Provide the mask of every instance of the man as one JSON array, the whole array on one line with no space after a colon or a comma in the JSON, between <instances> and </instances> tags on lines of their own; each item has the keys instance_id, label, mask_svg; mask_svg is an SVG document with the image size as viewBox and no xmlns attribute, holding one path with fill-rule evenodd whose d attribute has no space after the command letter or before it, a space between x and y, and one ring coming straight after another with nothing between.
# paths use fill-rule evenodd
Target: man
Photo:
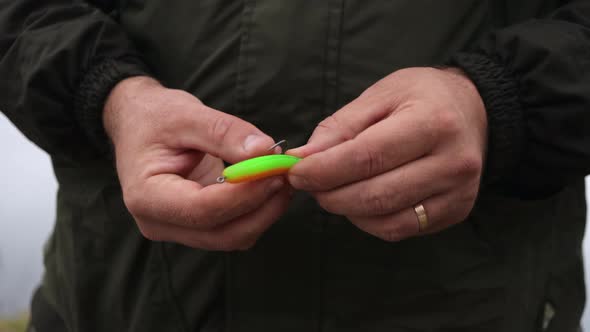
<instances>
[{"instance_id":1,"label":"man","mask_svg":"<svg viewBox=\"0 0 590 332\"><path fill-rule=\"evenodd\" d=\"M64 1L4 1L0 10L1 109L27 136L51 155L59 186L56 228L46 248L46 274L32 304L32 327L37 331L499 331L577 331L585 299L580 251L585 215L583 178L590 170L590 1L581 1L281 1ZM295 148L286 152L305 158L284 177L241 184L214 184L226 162L231 163L268 153L267 148L283 137Z\"/></svg>"}]
</instances>

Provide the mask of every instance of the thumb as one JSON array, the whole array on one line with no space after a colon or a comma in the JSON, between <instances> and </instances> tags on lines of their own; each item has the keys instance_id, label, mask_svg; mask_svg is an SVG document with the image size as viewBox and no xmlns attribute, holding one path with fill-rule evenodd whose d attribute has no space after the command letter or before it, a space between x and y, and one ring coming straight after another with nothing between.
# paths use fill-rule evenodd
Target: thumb
<instances>
[{"instance_id":1,"label":"thumb","mask_svg":"<svg viewBox=\"0 0 590 332\"><path fill-rule=\"evenodd\" d=\"M307 144L297 148L289 150L285 153L303 158L308 156L328 149L332 147L354 138L363 131L372 125L381 120L390 113L388 109L380 99L373 98L371 94L364 93L356 99L318 124L307 143Z\"/></svg>"},{"instance_id":2,"label":"thumb","mask_svg":"<svg viewBox=\"0 0 590 332\"><path fill-rule=\"evenodd\" d=\"M186 125L183 136L186 140L186 146L200 151L206 152L231 163L235 163L250 158L268 153L268 148L274 144L274 140L269 136L265 134L253 125L235 116L215 110L203 105L200 108Z\"/></svg>"}]
</instances>

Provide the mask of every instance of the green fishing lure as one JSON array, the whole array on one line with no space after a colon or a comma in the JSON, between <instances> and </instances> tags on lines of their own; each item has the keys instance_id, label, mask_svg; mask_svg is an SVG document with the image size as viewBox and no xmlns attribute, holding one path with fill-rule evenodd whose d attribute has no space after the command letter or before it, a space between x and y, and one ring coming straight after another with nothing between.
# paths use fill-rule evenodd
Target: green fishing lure
<instances>
[{"instance_id":1,"label":"green fishing lure","mask_svg":"<svg viewBox=\"0 0 590 332\"><path fill-rule=\"evenodd\" d=\"M302 159L294 156L280 154L276 154L274 155L268 155L245 160L230 166L224 169L222 176L217 179L218 182L238 183L252 181L273 176L287 173L291 167Z\"/></svg>"}]
</instances>

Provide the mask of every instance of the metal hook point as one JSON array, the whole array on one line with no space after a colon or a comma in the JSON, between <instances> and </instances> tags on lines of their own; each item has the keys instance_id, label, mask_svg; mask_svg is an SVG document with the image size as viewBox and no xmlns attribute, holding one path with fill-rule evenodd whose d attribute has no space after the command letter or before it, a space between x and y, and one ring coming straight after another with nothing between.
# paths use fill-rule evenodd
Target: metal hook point
<instances>
[{"instance_id":1,"label":"metal hook point","mask_svg":"<svg viewBox=\"0 0 590 332\"><path fill-rule=\"evenodd\" d=\"M281 146L283 144L287 142L288 141L284 139L274 144L270 147L269 146L268 151L274 150L277 146Z\"/></svg>"}]
</instances>

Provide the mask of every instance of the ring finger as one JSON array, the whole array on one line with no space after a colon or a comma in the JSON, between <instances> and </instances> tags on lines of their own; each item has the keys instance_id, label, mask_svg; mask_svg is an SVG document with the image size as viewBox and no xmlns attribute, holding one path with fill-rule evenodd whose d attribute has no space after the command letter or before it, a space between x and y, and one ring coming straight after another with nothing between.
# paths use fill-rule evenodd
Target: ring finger
<instances>
[{"instance_id":1,"label":"ring finger","mask_svg":"<svg viewBox=\"0 0 590 332\"><path fill-rule=\"evenodd\" d=\"M457 179L450 174L445 174L438 157L434 156L428 156L406 164L386 173L361 181L350 184L330 191L314 193L315 198L324 209L334 214L364 217L391 214L413 203L448 190L456 185Z\"/></svg>"},{"instance_id":2,"label":"ring finger","mask_svg":"<svg viewBox=\"0 0 590 332\"><path fill-rule=\"evenodd\" d=\"M413 204L393 214L384 216L368 217L349 217L352 223L362 230L386 241L395 242L414 236L434 233L462 221L467 217L469 209L462 208L466 206L458 201L453 193L444 193L446 194L436 195L419 202ZM421 204L426 214L426 222L421 225L416 208Z\"/></svg>"}]
</instances>

